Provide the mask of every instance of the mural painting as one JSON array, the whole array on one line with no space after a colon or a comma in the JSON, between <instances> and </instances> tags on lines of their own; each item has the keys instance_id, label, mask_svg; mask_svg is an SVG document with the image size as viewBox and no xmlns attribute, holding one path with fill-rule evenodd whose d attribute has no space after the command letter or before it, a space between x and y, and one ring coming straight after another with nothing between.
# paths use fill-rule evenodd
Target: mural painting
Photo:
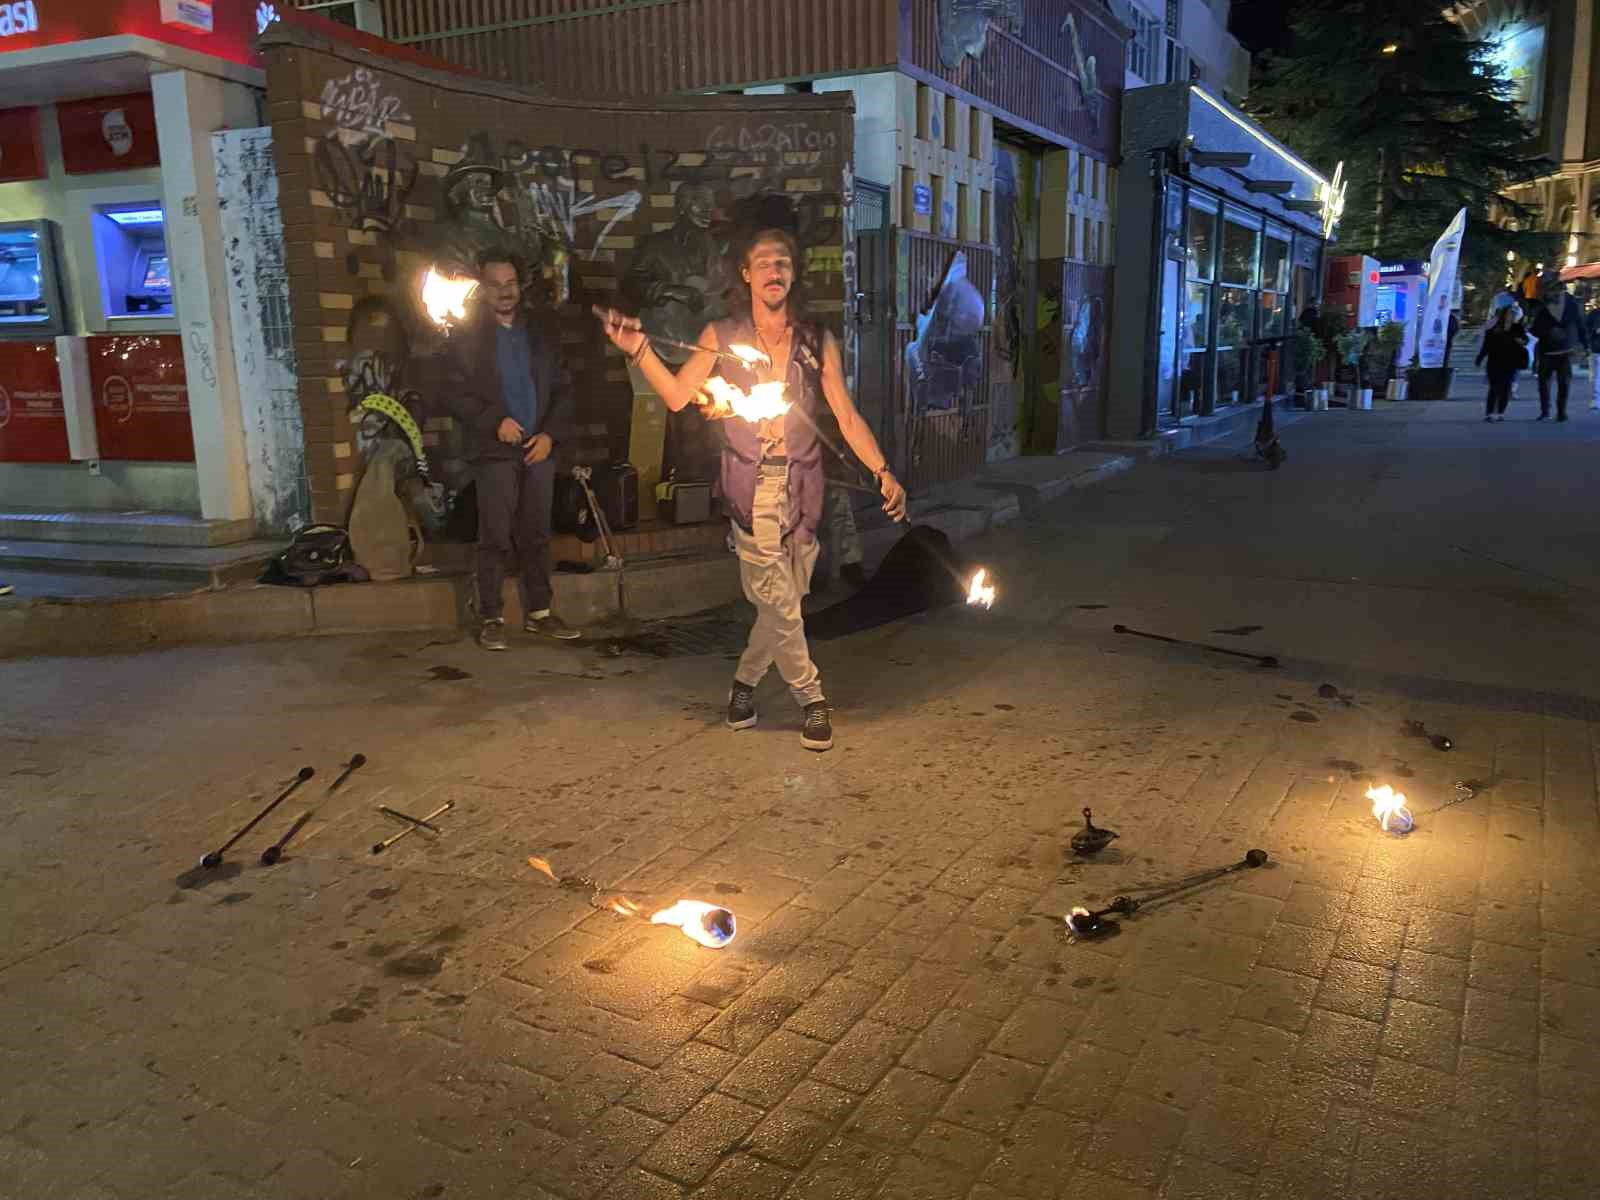
<instances>
[{"instance_id":1,"label":"mural painting","mask_svg":"<svg viewBox=\"0 0 1600 1200\"><path fill-rule=\"evenodd\" d=\"M448 320L429 314L421 296L424 279L469 280L484 250L507 251L519 266L526 300L559 335L563 377L578 397L580 434L562 453L575 464L625 460L635 399L626 365L594 330L590 304L616 305L641 315L652 334L690 341L723 310L729 255L754 228L774 224L796 233L807 256L802 278L819 319L839 326L843 305L843 198L852 125L845 104L833 97L662 102L660 107L552 101L403 64L374 65L355 52L301 43L305 35L273 25L263 43L269 57L295 46L296 87L321 99L315 108L274 123L283 178L304 169L283 147L307 146L308 187L283 197L285 224L310 226L307 247L292 245L294 291L298 343L314 360L301 362L301 404L320 415L334 397L343 409L331 430L307 418L308 468L317 519L343 521L365 463L382 456L425 537L470 540L473 525L461 439L438 400L441 354L453 325L477 318L471 298ZM703 477L718 448L706 423L689 413L692 423L640 470L641 482L678 465L680 478ZM422 449L385 406L361 406L370 395L390 398L420 432Z\"/></svg>"}]
</instances>

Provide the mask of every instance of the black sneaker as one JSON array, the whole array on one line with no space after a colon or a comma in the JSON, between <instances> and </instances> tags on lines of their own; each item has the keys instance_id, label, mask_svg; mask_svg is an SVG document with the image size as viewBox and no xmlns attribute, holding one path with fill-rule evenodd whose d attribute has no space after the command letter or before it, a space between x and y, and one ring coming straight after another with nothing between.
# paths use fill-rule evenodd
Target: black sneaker
<instances>
[{"instance_id":1,"label":"black sneaker","mask_svg":"<svg viewBox=\"0 0 1600 1200\"><path fill-rule=\"evenodd\" d=\"M757 724L758 716L755 701L755 689L736 680L730 691L727 716L727 724L730 729L738 730L752 727Z\"/></svg>"},{"instance_id":2,"label":"black sneaker","mask_svg":"<svg viewBox=\"0 0 1600 1200\"><path fill-rule=\"evenodd\" d=\"M483 649L493 651L503 651L507 649L507 642L505 636L503 618L488 618L483 621L477 639L479 644Z\"/></svg>"},{"instance_id":3,"label":"black sneaker","mask_svg":"<svg viewBox=\"0 0 1600 1200\"><path fill-rule=\"evenodd\" d=\"M558 617L552 614L541 617L526 616L523 627L525 632L562 640L575 640L581 637L580 631L569 626Z\"/></svg>"},{"instance_id":4,"label":"black sneaker","mask_svg":"<svg viewBox=\"0 0 1600 1200\"><path fill-rule=\"evenodd\" d=\"M805 705L804 714L804 722L801 741L804 748L819 752L829 750L833 744L829 705L824 700Z\"/></svg>"},{"instance_id":5,"label":"black sneaker","mask_svg":"<svg viewBox=\"0 0 1600 1200\"><path fill-rule=\"evenodd\" d=\"M1556 418L1557 422L1565 422L1569 419L1566 413L1561 413Z\"/></svg>"}]
</instances>

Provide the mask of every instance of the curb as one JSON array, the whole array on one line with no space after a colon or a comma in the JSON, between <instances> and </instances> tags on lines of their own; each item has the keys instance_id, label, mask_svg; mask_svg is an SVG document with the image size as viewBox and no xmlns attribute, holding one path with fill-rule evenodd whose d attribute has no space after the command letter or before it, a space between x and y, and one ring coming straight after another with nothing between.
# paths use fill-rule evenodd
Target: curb
<instances>
[{"instance_id":1,"label":"curb","mask_svg":"<svg viewBox=\"0 0 1600 1200\"><path fill-rule=\"evenodd\" d=\"M0 658L53 655L87 656L183 646L343 635L426 632L459 636L472 620L474 585L470 572L307 589L254 584L149 597L45 600L15 603L0 601ZM713 553L638 559L619 572L555 575L553 611L570 625L585 627L685 615L730 603L742 595L737 558L729 553ZM916 523L936 526L957 542L1010 522L1073 489L1088 486L1132 468L1139 458L1125 453L1071 475L1032 483L977 478L951 486L957 497L915 515ZM905 531L887 524L861 530L865 553L874 563ZM520 624L523 606L515 579L506 579L505 615Z\"/></svg>"}]
</instances>

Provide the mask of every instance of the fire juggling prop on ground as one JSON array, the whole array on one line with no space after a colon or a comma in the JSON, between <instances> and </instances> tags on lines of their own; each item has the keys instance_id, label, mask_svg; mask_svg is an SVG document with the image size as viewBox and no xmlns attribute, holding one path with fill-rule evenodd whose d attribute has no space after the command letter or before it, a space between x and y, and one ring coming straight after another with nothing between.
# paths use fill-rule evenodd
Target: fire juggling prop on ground
<instances>
[{"instance_id":1,"label":"fire juggling prop on ground","mask_svg":"<svg viewBox=\"0 0 1600 1200\"><path fill-rule=\"evenodd\" d=\"M968 587L966 603L970 606L980 607L986 610L992 608L997 593L994 585L987 582L987 569L978 567Z\"/></svg>"},{"instance_id":2,"label":"fire juggling prop on ground","mask_svg":"<svg viewBox=\"0 0 1600 1200\"><path fill-rule=\"evenodd\" d=\"M1406 797L1388 785L1369 787L1366 792L1366 798L1372 802L1372 814L1378 821L1383 832L1402 834L1411 832L1415 824L1413 815L1406 806Z\"/></svg>"},{"instance_id":3,"label":"fire juggling prop on ground","mask_svg":"<svg viewBox=\"0 0 1600 1200\"><path fill-rule=\"evenodd\" d=\"M1120 924L1111 918L1112 914L1131 915L1150 903L1171 897L1241 870L1258 868L1269 862L1266 850L1250 849L1242 860L1233 864L1187 877L1142 897L1116 896L1108 907L1092 911L1083 906L1073 906L1065 919L1070 930L1077 938L1092 939L1115 935L1120 931Z\"/></svg>"},{"instance_id":4,"label":"fire juggling prop on ground","mask_svg":"<svg viewBox=\"0 0 1600 1200\"><path fill-rule=\"evenodd\" d=\"M692 940L707 948L720 949L732 941L737 933L735 914L726 908L697 900L683 899L666 908L647 914L643 906L620 894L602 895L601 885L585 876L557 876L548 860L530 855L528 864L563 889L590 892L589 901L595 908L611 911L619 915L647 920L652 924L671 925L677 927Z\"/></svg>"}]
</instances>

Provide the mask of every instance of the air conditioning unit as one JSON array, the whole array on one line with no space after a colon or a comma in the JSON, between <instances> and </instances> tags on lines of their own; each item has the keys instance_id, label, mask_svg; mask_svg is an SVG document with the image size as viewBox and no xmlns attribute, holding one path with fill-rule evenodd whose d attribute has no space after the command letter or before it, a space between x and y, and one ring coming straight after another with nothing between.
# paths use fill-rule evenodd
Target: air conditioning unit
<instances>
[{"instance_id":1,"label":"air conditioning unit","mask_svg":"<svg viewBox=\"0 0 1600 1200\"><path fill-rule=\"evenodd\" d=\"M297 6L300 10L314 13L318 16L350 27L362 32L382 37L383 33L383 20L378 0L298 0Z\"/></svg>"}]
</instances>

